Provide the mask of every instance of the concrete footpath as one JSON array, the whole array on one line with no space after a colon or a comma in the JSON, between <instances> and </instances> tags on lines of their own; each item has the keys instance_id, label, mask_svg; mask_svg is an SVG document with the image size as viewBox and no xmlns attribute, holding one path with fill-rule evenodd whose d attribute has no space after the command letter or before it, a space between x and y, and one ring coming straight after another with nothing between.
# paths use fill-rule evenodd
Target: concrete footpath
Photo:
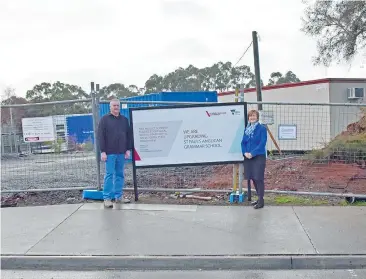
<instances>
[{"instance_id":1,"label":"concrete footpath","mask_svg":"<svg viewBox=\"0 0 366 279\"><path fill-rule=\"evenodd\" d=\"M255 269L357 269L366 268L366 207L266 207L258 211L246 206L229 206L157 205L135 204L124 205L122 210L103 209L101 203L47 206L1 209L1 269L88 270L118 269L139 270L143 269L158 270L228 269L232 270Z\"/></svg>"}]
</instances>

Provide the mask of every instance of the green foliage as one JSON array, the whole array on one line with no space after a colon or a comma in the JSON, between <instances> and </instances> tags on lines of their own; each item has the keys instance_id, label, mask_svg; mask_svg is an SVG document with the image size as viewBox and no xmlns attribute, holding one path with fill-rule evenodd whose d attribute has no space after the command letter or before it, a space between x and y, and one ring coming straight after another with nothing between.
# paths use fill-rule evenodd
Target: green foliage
<instances>
[{"instance_id":1,"label":"green foliage","mask_svg":"<svg viewBox=\"0 0 366 279\"><path fill-rule=\"evenodd\" d=\"M323 148L318 150L313 150L310 154L310 159L314 161L320 162L337 161L341 161L345 163L352 163L365 164L366 160L366 109L360 109L364 114L358 122L348 125L348 129L333 140Z\"/></svg>"},{"instance_id":2,"label":"green foliage","mask_svg":"<svg viewBox=\"0 0 366 279\"><path fill-rule=\"evenodd\" d=\"M317 150L313 151L312 155L312 159L318 161L341 161L347 163L357 163L366 160L366 135L356 135L358 136L340 137L331 142L328 146L321 150Z\"/></svg>"},{"instance_id":3,"label":"green foliage","mask_svg":"<svg viewBox=\"0 0 366 279\"><path fill-rule=\"evenodd\" d=\"M24 98L15 96L15 90L12 88L6 88L3 93L1 104L3 105L20 104L26 104L27 100ZM13 125L16 130L20 130L21 128L21 120L26 114L26 109L21 107L12 108ZM1 124L6 124L10 125L11 121L10 110L10 108L1 108Z\"/></svg>"},{"instance_id":4,"label":"green foliage","mask_svg":"<svg viewBox=\"0 0 366 279\"><path fill-rule=\"evenodd\" d=\"M270 75L270 79L269 80L268 85L282 84L287 83L291 83L300 82L300 80L292 71L288 71L284 76L279 72L274 72Z\"/></svg>"},{"instance_id":5,"label":"green foliage","mask_svg":"<svg viewBox=\"0 0 366 279\"><path fill-rule=\"evenodd\" d=\"M94 149L94 145L90 137L83 145L83 150L88 151L93 151Z\"/></svg>"},{"instance_id":6,"label":"green foliage","mask_svg":"<svg viewBox=\"0 0 366 279\"><path fill-rule=\"evenodd\" d=\"M231 62L219 62L209 67L205 67L200 69L190 64L186 69L181 67L170 73L164 76L160 76L156 74L152 75L145 83L145 87L146 93L165 91L206 91L211 90L224 91L236 89L240 84L244 84L245 88L251 88L256 86L255 76L251 71L250 67L245 65L237 66L233 66ZM268 85L296 82L301 81L293 72L289 71L284 76L278 72L272 73ZM261 86L265 86L262 80L261 81Z\"/></svg>"},{"instance_id":7,"label":"green foliage","mask_svg":"<svg viewBox=\"0 0 366 279\"><path fill-rule=\"evenodd\" d=\"M27 91L26 96L27 101L31 103L39 103L55 101L70 100L74 100L86 98L90 96L80 87L75 85L65 84L58 81L52 84L48 83L42 83L34 86L33 89ZM30 107L27 109L25 117L37 117L55 115L77 114L81 114L90 112L90 103L74 103L76 104L54 105L46 105L41 107Z\"/></svg>"},{"instance_id":8,"label":"green foliage","mask_svg":"<svg viewBox=\"0 0 366 279\"><path fill-rule=\"evenodd\" d=\"M90 96L79 86L62 83L58 81L52 84L48 83L42 83L33 87L33 89L27 91L26 95L26 99L32 102L44 102L51 101L70 100L86 98Z\"/></svg>"},{"instance_id":9,"label":"green foliage","mask_svg":"<svg viewBox=\"0 0 366 279\"><path fill-rule=\"evenodd\" d=\"M310 3L305 10L305 18L303 18L303 26L301 30L306 34L317 38L318 55L314 59L314 65L322 64L328 67L333 60L340 62L343 60L348 62L362 49L366 47L366 1L318 1Z\"/></svg>"},{"instance_id":10,"label":"green foliage","mask_svg":"<svg viewBox=\"0 0 366 279\"><path fill-rule=\"evenodd\" d=\"M55 140L57 141L52 142L52 148L54 149L54 153L59 154L62 152L62 146L65 142L64 140L59 138L60 139Z\"/></svg>"},{"instance_id":11,"label":"green foliage","mask_svg":"<svg viewBox=\"0 0 366 279\"><path fill-rule=\"evenodd\" d=\"M126 86L121 83L115 83L105 86L100 89L100 98L104 100L114 98L122 98L140 95L147 93L166 91L203 91L214 90L221 91L232 90L236 88L241 84L244 84L245 88L251 88L256 86L255 76L251 71L250 67L245 65L237 66L233 66L231 62L218 62L209 67L205 67L200 69L192 65L185 68L180 67L174 71L163 76L155 74L150 77L145 83L144 88L140 88L135 85ZM8 88L4 90L2 104L12 104L43 103L56 101L85 99L91 97L80 86L64 83L58 81L52 84L45 82L36 85L30 90L26 91L26 98L16 97L14 88ZM21 127L21 119L27 117L38 117L54 115L83 114L91 112L91 103L87 102L86 103L64 104L37 106L22 107L13 109L13 118L14 124L20 131ZM284 75L278 72L272 73L268 85L296 82L301 81L293 72L289 71ZM10 120L10 110L6 108L1 110L1 117L2 123L9 124ZM262 79L261 86L264 86Z\"/></svg>"},{"instance_id":12,"label":"green foliage","mask_svg":"<svg viewBox=\"0 0 366 279\"><path fill-rule=\"evenodd\" d=\"M280 195L275 197L274 196L274 200L275 204L282 205L290 205L288 204L295 205L306 205L311 206L322 205L326 205L328 204L328 200L314 199L311 197L292 196L286 195Z\"/></svg>"},{"instance_id":13,"label":"green foliage","mask_svg":"<svg viewBox=\"0 0 366 279\"><path fill-rule=\"evenodd\" d=\"M362 201L357 201L353 203L349 203L345 200L341 202L340 205L345 206L366 206L366 202Z\"/></svg>"},{"instance_id":14,"label":"green foliage","mask_svg":"<svg viewBox=\"0 0 366 279\"><path fill-rule=\"evenodd\" d=\"M243 65L234 67L231 62L219 62L209 67L205 67L200 69L190 64L186 69L181 67L170 73L164 76L160 76L155 74L150 77L145 83L145 89L147 93L165 91L207 91L212 90L223 91L233 89L242 84L248 85L249 84L255 86L255 80L254 75L251 71L249 66Z\"/></svg>"},{"instance_id":15,"label":"green foliage","mask_svg":"<svg viewBox=\"0 0 366 279\"><path fill-rule=\"evenodd\" d=\"M94 151L94 145L90 138L89 140L85 141L84 143L78 144L75 142L71 145L71 149L74 150L84 152L84 151L91 152L89 151Z\"/></svg>"},{"instance_id":16,"label":"green foliage","mask_svg":"<svg viewBox=\"0 0 366 279\"><path fill-rule=\"evenodd\" d=\"M106 86L100 89L100 95L99 97L104 100L108 99L117 98L122 98L140 95L143 93L136 85L131 85L127 87L125 87L125 85L121 83L115 83L108 86Z\"/></svg>"}]
</instances>

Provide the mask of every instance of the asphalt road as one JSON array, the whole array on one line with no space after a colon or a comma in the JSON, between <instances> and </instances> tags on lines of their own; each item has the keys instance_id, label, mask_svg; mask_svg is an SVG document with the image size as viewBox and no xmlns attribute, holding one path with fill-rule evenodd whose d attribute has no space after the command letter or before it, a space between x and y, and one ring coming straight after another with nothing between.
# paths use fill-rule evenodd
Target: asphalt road
<instances>
[{"instance_id":1,"label":"asphalt road","mask_svg":"<svg viewBox=\"0 0 366 279\"><path fill-rule=\"evenodd\" d=\"M280 270L270 271L254 271L250 270L246 271L171 271L143 271L139 272L119 271L80 272L60 271L19 271L1 270L1 278L6 279L62 279L66 278L71 279L122 279L166 279L170 278L179 279L194 279L198 278L203 279L290 279L294 278L309 279L316 279L320 278L325 279L349 279L366 278L366 269L362 270L298 270L284 271Z\"/></svg>"}]
</instances>

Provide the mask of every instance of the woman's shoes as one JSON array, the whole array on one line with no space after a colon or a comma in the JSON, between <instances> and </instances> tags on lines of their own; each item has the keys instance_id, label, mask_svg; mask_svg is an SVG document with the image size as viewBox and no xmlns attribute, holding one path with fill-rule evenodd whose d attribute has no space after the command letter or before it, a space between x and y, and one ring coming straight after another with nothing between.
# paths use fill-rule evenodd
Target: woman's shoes
<instances>
[{"instance_id":1,"label":"woman's shoes","mask_svg":"<svg viewBox=\"0 0 366 279\"><path fill-rule=\"evenodd\" d=\"M259 209L264 207L264 203L263 199L262 201L257 200L259 201L255 201L251 203L254 207L254 209Z\"/></svg>"}]
</instances>

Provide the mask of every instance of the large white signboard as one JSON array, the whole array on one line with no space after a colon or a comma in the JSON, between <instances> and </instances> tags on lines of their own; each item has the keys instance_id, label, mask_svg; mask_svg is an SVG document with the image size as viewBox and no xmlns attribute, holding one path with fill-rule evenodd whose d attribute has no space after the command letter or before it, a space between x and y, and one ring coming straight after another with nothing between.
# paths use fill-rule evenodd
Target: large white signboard
<instances>
[{"instance_id":1,"label":"large white signboard","mask_svg":"<svg viewBox=\"0 0 366 279\"><path fill-rule=\"evenodd\" d=\"M23 118L22 120L22 124L23 138L25 142L40 142L51 141L55 140L54 126L52 117L36 117L34 118Z\"/></svg>"},{"instance_id":2,"label":"large white signboard","mask_svg":"<svg viewBox=\"0 0 366 279\"><path fill-rule=\"evenodd\" d=\"M241 142L244 130L244 108L243 104L231 105L219 104L199 107L171 108L167 107L163 109L142 109L132 110L132 118L134 138L135 154L135 163L137 167L163 165L184 165L201 163L234 162L241 162L243 158L241 151Z\"/></svg>"}]
</instances>

